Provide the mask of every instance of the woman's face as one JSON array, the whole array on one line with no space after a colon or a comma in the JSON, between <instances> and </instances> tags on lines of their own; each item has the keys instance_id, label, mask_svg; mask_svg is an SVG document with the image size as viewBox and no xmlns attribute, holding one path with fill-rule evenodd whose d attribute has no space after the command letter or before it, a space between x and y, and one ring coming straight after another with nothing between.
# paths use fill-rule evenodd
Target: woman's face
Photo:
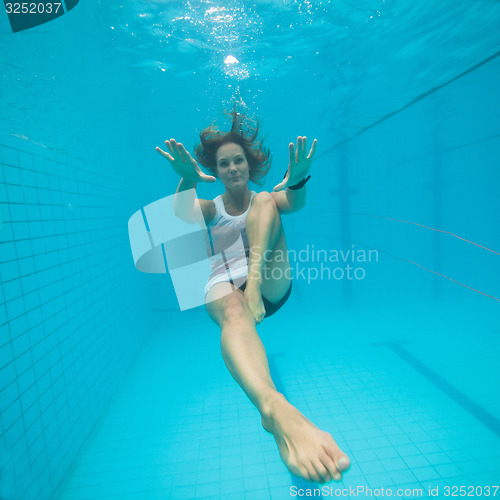
<instances>
[{"instance_id":1,"label":"woman's face","mask_svg":"<svg viewBox=\"0 0 500 500\"><path fill-rule=\"evenodd\" d=\"M225 187L229 189L239 188L248 184L249 176L249 166L243 149L240 145L233 143L228 143L220 147L216 153L216 170L217 174L222 181Z\"/></svg>"}]
</instances>

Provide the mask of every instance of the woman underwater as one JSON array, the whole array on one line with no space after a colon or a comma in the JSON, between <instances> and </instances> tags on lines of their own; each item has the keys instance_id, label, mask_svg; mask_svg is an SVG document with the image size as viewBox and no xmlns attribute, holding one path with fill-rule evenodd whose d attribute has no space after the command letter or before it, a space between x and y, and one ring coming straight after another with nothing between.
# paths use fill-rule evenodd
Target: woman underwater
<instances>
[{"instance_id":1,"label":"woman underwater","mask_svg":"<svg viewBox=\"0 0 500 500\"><path fill-rule=\"evenodd\" d=\"M226 230L239 230L245 249L245 254L231 255L212 266L213 271L205 289L206 293L205 303L208 314L221 329L221 347L224 360L231 374L260 412L263 428L274 435L282 459L291 472L308 480L321 483L333 480L339 481L350 465L349 459L340 449L330 434L319 429L307 419L278 392L271 377L265 349L255 326L279 309L289 297L292 283L285 236L280 214L288 214L304 207L306 196L305 183L317 145L316 139L307 155L306 137L298 137L296 151L293 142L289 146L289 166L284 180L274 188L273 192L254 192L249 189L248 181L255 182L265 176L270 167L270 154L258 138L258 126L244 128L245 116L233 110L231 130L225 134L212 125L200 133L201 144L196 147L195 154L198 160L212 175L206 175L184 147L173 139L165 142L167 151L156 148L181 178L175 194L195 188L198 182L215 182L218 176L225 188L224 194L212 200L198 199L202 214L212 238ZM193 213L196 197L184 199L182 207L180 197L176 197L176 212L187 218ZM227 265L230 269L228 280Z\"/></svg>"}]
</instances>

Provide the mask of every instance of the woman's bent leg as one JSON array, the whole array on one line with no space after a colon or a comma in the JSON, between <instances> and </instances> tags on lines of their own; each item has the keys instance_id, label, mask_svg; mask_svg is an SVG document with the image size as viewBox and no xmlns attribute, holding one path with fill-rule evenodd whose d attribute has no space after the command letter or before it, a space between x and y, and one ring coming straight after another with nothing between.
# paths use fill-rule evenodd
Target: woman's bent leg
<instances>
[{"instance_id":1,"label":"woman's bent leg","mask_svg":"<svg viewBox=\"0 0 500 500\"><path fill-rule=\"evenodd\" d=\"M250 254L249 259L249 271L246 284L245 293L249 306L256 323L262 321L266 312L262 300L262 294L272 302L277 302L287 293L291 281L285 235L283 229L279 212L273 197L269 193L261 192L254 196L251 207L246 220L246 230L249 243Z\"/></svg>"}]
</instances>

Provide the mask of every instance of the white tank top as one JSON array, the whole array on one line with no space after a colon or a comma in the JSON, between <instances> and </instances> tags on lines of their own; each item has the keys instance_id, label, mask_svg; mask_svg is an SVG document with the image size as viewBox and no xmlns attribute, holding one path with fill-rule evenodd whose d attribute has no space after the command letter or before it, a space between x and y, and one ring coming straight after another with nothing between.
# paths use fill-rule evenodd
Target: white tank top
<instances>
[{"instance_id":1,"label":"white tank top","mask_svg":"<svg viewBox=\"0 0 500 500\"><path fill-rule=\"evenodd\" d=\"M236 216L232 216L227 213L221 195L218 196L213 200L215 205L216 213L213 219L207 226L210 241L211 269L211 274L205 288L205 294L214 284L225 281L233 282L235 286L239 286L245 282L248 274L248 266L249 246L246 231L246 218L248 214L255 191L251 191L251 196L248 208L244 213Z\"/></svg>"}]
</instances>

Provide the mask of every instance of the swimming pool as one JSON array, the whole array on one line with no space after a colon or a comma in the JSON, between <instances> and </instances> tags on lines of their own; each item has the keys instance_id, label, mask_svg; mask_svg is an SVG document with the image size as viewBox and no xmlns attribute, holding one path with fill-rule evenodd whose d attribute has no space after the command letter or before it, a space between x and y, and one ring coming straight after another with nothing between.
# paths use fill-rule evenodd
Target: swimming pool
<instances>
[{"instance_id":1,"label":"swimming pool","mask_svg":"<svg viewBox=\"0 0 500 500\"><path fill-rule=\"evenodd\" d=\"M160 498L281 499L305 496L361 497L408 496L493 496L500 479L499 325L499 234L500 60L499 3L490 1L417 5L410 2L273 2L129 2L119 6L82 1L59 19L13 34L6 15L2 19L0 175L0 421L2 438L0 497L7 499ZM341 482L320 486L292 476L282 463L273 438L261 428L259 414L229 374L220 355L219 332L201 307L180 312L170 275L138 273L130 251L127 222L138 209L174 193L178 178L153 149L174 136L192 150L200 131L214 120L225 128L224 114L235 102L241 111L259 119L265 142L273 154L273 166L262 189L270 191L282 178L288 162L288 144L301 134L319 140L305 209L283 217L294 276L293 294L281 310L258 326L277 388L315 424L331 433L353 463ZM199 186L199 197L211 199L222 192L220 183Z\"/></svg>"}]
</instances>

